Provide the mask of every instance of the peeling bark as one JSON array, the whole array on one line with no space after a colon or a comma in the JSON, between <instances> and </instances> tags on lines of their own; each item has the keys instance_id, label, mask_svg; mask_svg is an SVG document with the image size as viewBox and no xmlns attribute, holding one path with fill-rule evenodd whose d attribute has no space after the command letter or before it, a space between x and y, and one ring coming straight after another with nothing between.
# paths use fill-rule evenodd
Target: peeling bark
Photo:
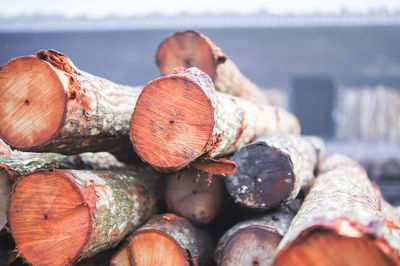
<instances>
[{"instance_id":1,"label":"peeling bark","mask_svg":"<svg viewBox=\"0 0 400 266\"><path fill-rule=\"evenodd\" d=\"M12 233L15 240L18 253L29 263L35 265L69 265L85 258L90 257L103 250L117 245L124 237L133 232L135 228L142 224L155 213L156 205L155 188L155 172L139 169L121 170L38 170L19 179L13 189L10 199L8 216Z\"/></svg>"},{"instance_id":2,"label":"peeling bark","mask_svg":"<svg viewBox=\"0 0 400 266\"><path fill-rule=\"evenodd\" d=\"M226 187L230 195L234 198L235 202L247 208L258 210L265 210L279 205L285 202L291 201L296 198L300 191L306 189L314 180L314 170L317 165L319 156L323 153L324 145L322 141L315 137L303 137L292 135L277 136L273 135L258 137L254 142L243 147L236 152L230 159L238 165L237 171L233 175L229 175L224 179Z\"/></svg>"},{"instance_id":3,"label":"peeling bark","mask_svg":"<svg viewBox=\"0 0 400 266\"><path fill-rule=\"evenodd\" d=\"M184 68L196 67L205 72L213 81L217 90L221 92L231 94L257 103L268 104L270 103L265 92L243 75L233 61L229 59L227 55L208 38L204 35L196 31L190 30L180 32L176 32L164 39L157 49L156 58L156 62L160 70L163 75L168 75L172 73L176 67L186 67Z\"/></svg>"},{"instance_id":4,"label":"peeling bark","mask_svg":"<svg viewBox=\"0 0 400 266\"><path fill-rule=\"evenodd\" d=\"M154 217L129 237L119 251L115 255L110 264L114 266L131 265L139 266L142 265L172 265L176 266L181 265L210 265L212 258L211 254L213 246L209 236L204 230L197 229L191 225L189 221L184 218L171 214L162 214Z\"/></svg>"},{"instance_id":5,"label":"peeling bark","mask_svg":"<svg viewBox=\"0 0 400 266\"><path fill-rule=\"evenodd\" d=\"M354 161L342 155L335 155L326 158L320 165L320 173L305 199L299 211L293 220L288 231L279 245L279 252L273 265L344 265L348 264L357 265L395 265L400 263L400 230L385 220L385 214L381 208L381 198L369 180L364 169Z\"/></svg>"},{"instance_id":6,"label":"peeling bark","mask_svg":"<svg viewBox=\"0 0 400 266\"><path fill-rule=\"evenodd\" d=\"M300 127L297 118L285 110L268 105L260 105L222 93L216 93L211 79L203 72L196 68L180 69L174 74L154 80L145 86L137 101L131 121L131 140L136 151L141 158L150 164L156 169L163 172L170 172L179 170L201 156L205 158L213 158L231 153L249 142L258 134L300 134Z\"/></svg>"},{"instance_id":7,"label":"peeling bark","mask_svg":"<svg viewBox=\"0 0 400 266\"><path fill-rule=\"evenodd\" d=\"M214 258L217 264L222 266L229 265L269 265L273 260L279 243L288 229L293 218L300 206L302 200L298 199L290 205L285 205L280 208L268 213L264 214L259 217L246 220L237 224L224 233L224 234L219 240L214 254Z\"/></svg>"},{"instance_id":8,"label":"peeling bark","mask_svg":"<svg viewBox=\"0 0 400 266\"><path fill-rule=\"evenodd\" d=\"M186 218L196 224L208 224L223 212L228 205L229 197L225 188L223 177L219 176L212 176L212 181L208 173L194 169L185 169L169 176L166 186L165 200L169 210L174 213Z\"/></svg>"},{"instance_id":9,"label":"peeling bark","mask_svg":"<svg viewBox=\"0 0 400 266\"><path fill-rule=\"evenodd\" d=\"M130 153L134 157L129 140L129 122L138 95L141 89L136 87L123 86L87 73L76 68L67 56L53 50L41 50L35 55L16 58L1 67L0 74L0 137L13 148L24 151L53 152L68 154L75 154L83 152L108 151L117 154Z\"/></svg>"}]
</instances>

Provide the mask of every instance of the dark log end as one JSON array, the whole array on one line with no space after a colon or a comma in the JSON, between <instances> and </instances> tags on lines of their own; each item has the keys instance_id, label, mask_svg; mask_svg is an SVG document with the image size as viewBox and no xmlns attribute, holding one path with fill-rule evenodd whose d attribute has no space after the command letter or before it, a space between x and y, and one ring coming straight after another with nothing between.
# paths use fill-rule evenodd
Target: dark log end
<instances>
[{"instance_id":1,"label":"dark log end","mask_svg":"<svg viewBox=\"0 0 400 266\"><path fill-rule=\"evenodd\" d=\"M246 146L235 153L231 158L238 166L235 174L225 177L225 183L228 191L238 204L252 209L265 210L276 206L282 203L290 194L294 186L294 178L292 162L287 154L277 149L270 147L264 142L257 142Z\"/></svg>"},{"instance_id":2,"label":"dark log end","mask_svg":"<svg viewBox=\"0 0 400 266\"><path fill-rule=\"evenodd\" d=\"M139 156L158 170L166 172L181 169L203 153L211 138L214 124L214 108L199 84L187 77L180 75L171 75L153 81L145 86L137 101L131 121L131 130L130 134L131 140L136 151Z\"/></svg>"},{"instance_id":3,"label":"dark log end","mask_svg":"<svg viewBox=\"0 0 400 266\"><path fill-rule=\"evenodd\" d=\"M272 231L266 227L258 226L254 226L242 229L232 235L230 239L226 243L219 258L218 265L255 265L269 265L272 261L274 257L275 251L282 237L279 233Z\"/></svg>"},{"instance_id":4,"label":"dark log end","mask_svg":"<svg viewBox=\"0 0 400 266\"><path fill-rule=\"evenodd\" d=\"M9 199L10 191L10 182L8 173L4 170L5 169L0 168L0 232L6 224L7 222L6 214L7 212Z\"/></svg>"},{"instance_id":5,"label":"dark log end","mask_svg":"<svg viewBox=\"0 0 400 266\"><path fill-rule=\"evenodd\" d=\"M218 55L214 54L214 45L203 35L195 31L189 30L182 32L177 32L164 39L157 49L156 58L156 62L163 76L173 73L175 67L183 67L187 68L195 66L205 72L213 79L216 77L216 70L217 62L216 58L223 63L227 58L222 56L218 57Z\"/></svg>"},{"instance_id":6,"label":"dark log end","mask_svg":"<svg viewBox=\"0 0 400 266\"><path fill-rule=\"evenodd\" d=\"M67 175L55 170L56 171L38 171L20 179L16 184L11 195L8 216L10 225L18 253L21 256L29 263L35 265L65 265L75 261L79 255L87 241L92 223L90 210L76 186Z\"/></svg>"},{"instance_id":7,"label":"dark log end","mask_svg":"<svg viewBox=\"0 0 400 266\"><path fill-rule=\"evenodd\" d=\"M325 265L329 266L340 265L352 265L356 266L373 265L379 266L386 265L396 265L400 261L390 257L381 250L376 240L367 235L355 237L340 235L333 230L319 229L315 229L294 242L278 254L273 264L274 266L283 265L305 265L310 266Z\"/></svg>"},{"instance_id":8,"label":"dark log end","mask_svg":"<svg viewBox=\"0 0 400 266\"><path fill-rule=\"evenodd\" d=\"M24 150L28 148L37 147L42 145L49 141L59 130L64 119L64 115L66 100L65 92L63 84L55 71L49 63L34 56L26 56L14 59L2 67L0 74L0 138L15 149Z\"/></svg>"},{"instance_id":9,"label":"dark log end","mask_svg":"<svg viewBox=\"0 0 400 266\"><path fill-rule=\"evenodd\" d=\"M208 173L194 169L186 169L170 176L167 182L166 193L166 202L170 210L198 224L208 224L223 211L224 207L227 205L228 197L222 178L218 176L213 176L211 182L207 182L208 177Z\"/></svg>"}]
</instances>

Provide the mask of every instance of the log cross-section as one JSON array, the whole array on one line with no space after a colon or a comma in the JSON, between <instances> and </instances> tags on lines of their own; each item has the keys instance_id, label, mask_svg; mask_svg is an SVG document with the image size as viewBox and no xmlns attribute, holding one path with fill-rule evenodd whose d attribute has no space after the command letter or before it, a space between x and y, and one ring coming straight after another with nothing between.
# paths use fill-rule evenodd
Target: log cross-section
<instances>
[{"instance_id":1,"label":"log cross-section","mask_svg":"<svg viewBox=\"0 0 400 266\"><path fill-rule=\"evenodd\" d=\"M129 123L140 88L120 85L99 77L94 76L76 68L67 56L53 50L41 50L35 55L21 57L13 59L1 67L0 72L0 137L13 148L25 151L54 152L66 154L75 154L90 151L110 151L117 153L131 149L129 142Z\"/></svg>"},{"instance_id":2,"label":"log cross-section","mask_svg":"<svg viewBox=\"0 0 400 266\"><path fill-rule=\"evenodd\" d=\"M145 222L155 211L156 205L154 172L138 168L127 170L38 170L19 179L14 187L11 195L8 214L9 222L18 253L27 262L33 265L69 265L84 258L89 257L107 248L115 246L137 227Z\"/></svg>"},{"instance_id":3,"label":"log cross-section","mask_svg":"<svg viewBox=\"0 0 400 266\"><path fill-rule=\"evenodd\" d=\"M144 87L139 97L132 116L130 137L134 147L139 156L159 171L168 172L179 170L201 156L214 157L231 153L250 141L258 134L300 134L300 127L297 118L292 114L282 109L267 105L257 104L223 93L217 93L209 76L197 68L193 67L188 69L177 69L177 73L153 80Z\"/></svg>"},{"instance_id":4,"label":"log cross-section","mask_svg":"<svg viewBox=\"0 0 400 266\"><path fill-rule=\"evenodd\" d=\"M212 79L218 91L230 94L258 103L269 103L268 97L259 87L243 75L231 59L207 37L199 32L191 30L180 32L176 32L164 39L157 49L156 58L156 62L162 74L167 75L173 73L175 67L186 67L184 68L196 67L208 74Z\"/></svg>"}]
</instances>

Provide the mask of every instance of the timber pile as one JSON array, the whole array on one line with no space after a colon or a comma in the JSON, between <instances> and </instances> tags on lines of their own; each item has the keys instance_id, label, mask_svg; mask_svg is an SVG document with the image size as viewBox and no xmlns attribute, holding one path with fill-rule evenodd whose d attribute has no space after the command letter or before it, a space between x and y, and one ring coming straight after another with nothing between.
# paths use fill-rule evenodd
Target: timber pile
<instances>
[{"instance_id":1,"label":"timber pile","mask_svg":"<svg viewBox=\"0 0 400 266\"><path fill-rule=\"evenodd\" d=\"M191 265L293 265L320 262L343 264L351 261L356 265L389 265L400 262L400 216L396 208L383 200L379 190L371 184L363 168L349 158L339 156L325 157L325 144L320 138L300 136L300 126L296 117L282 107L272 104L274 100L241 73L234 63L207 37L195 31L173 33L161 43L156 53L156 61L164 77L158 78L141 87L123 86L79 70L67 56L53 50L41 50L37 54L14 59L0 68L0 138L6 142L0 142L0 214L0 264L26 263L32 265ZM136 161L137 155L147 164Z\"/></svg>"}]
</instances>

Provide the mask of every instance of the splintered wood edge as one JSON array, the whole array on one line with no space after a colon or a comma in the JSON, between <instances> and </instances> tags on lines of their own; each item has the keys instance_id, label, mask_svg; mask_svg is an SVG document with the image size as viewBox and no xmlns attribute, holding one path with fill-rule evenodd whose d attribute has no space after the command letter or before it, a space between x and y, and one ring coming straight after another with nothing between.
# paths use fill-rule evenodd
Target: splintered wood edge
<instances>
[{"instance_id":1,"label":"splintered wood edge","mask_svg":"<svg viewBox=\"0 0 400 266\"><path fill-rule=\"evenodd\" d=\"M229 193L235 200L240 205L253 209L265 210L277 206L287 199L294 189L295 175L294 177L293 166L290 156L284 152L269 145L266 142L258 141L245 146L235 153L230 159L234 161L238 166L235 173L224 178L226 187Z\"/></svg>"},{"instance_id":2,"label":"splintered wood edge","mask_svg":"<svg viewBox=\"0 0 400 266\"><path fill-rule=\"evenodd\" d=\"M176 67L183 67L187 68L192 67L197 67L209 75L212 80L216 79L217 71L216 73L217 62L212 43L203 35L195 31L188 30L181 32L176 32L164 39L158 47L156 55L156 63L162 75L167 75L172 73Z\"/></svg>"},{"instance_id":3,"label":"splintered wood edge","mask_svg":"<svg viewBox=\"0 0 400 266\"><path fill-rule=\"evenodd\" d=\"M23 257L26 262L35 265L58 265L71 264L77 261L88 242L92 231L93 217L93 211L87 201L87 196L83 195L83 191L77 184L72 181L72 174L61 170L37 170L31 174L24 176L18 180L13 189L10 199L8 215L9 222L19 256ZM60 188L65 191L59 192Z\"/></svg>"},{"instance_id":4,"label":"splintered wood edge","mask_svg":"<svg viewBox=\"0 0 400 266\"><path fill-rule=\"evenodd\" d=\"M22 150L31 150L42 146L51 141L53 137L59 133L65 120L67 100L63 82L66 82L67 77L65 77L49 63L35 56L24 56L12 60L0 68L0 138L15 149Z\"/></svg>"},{"instance_id":5,"label":"splintered wood edge","mask_svg":"<svg viewBox=\"0 0 400 266\"><path fill-rule=\"evenodd\" d=\"M145 266L149 265L176 266L182 265L187 266L192 265L192 262L190 254L187 250L183 250L179 243L170 236L162 231L148 229L144 230L141 230L131 235L129 239L133 264L138 266L142 265Z\"/></svg>"},{"instance_id":6,"label":"splintered wood edge","mask_svg":"<svg viewBox=\"0 0 400 266\"><path fill-rule=\"evenodd\" d=\"M277 248L282 238L282 235L270 228L266 226L253 225L251 226L240 229L230 236L225 245L218 259L218 265L224 266L225 265L269 265L273 259ZM254 244L250 242L254 240Z\"/></svg>"},{"instance_id":7,"label":"splintered wood edge","mask_svg":"<svg viewBox=\"0 0 400 266\"><path fill-rule=\"evenodd\" d=\"M151 82L144 87L138 99L131 119L130 132L130 136L134 149L141 158L158 170L164 172L170 172L178 170L182 168L203 154L212 138L214 123L214 108L209 98L198 84L189 78L175 75L160 78Z\"/></svg>"},{"instance_id":8,"label":"splintered wood edge","mask_svg":"<svg viewBox=\"0 0 400 266\"><path fill-rule=\"evenodd\" d=\"M298 265L311 266L324 265L328 266L343 265L352 265L356 266L373 265L379 266L386 265L395 265L400 262L400 259L387 252L388 250L387 244L365 233L352 236L339 233L335 229L322 226L315 226L302 233L300 237L283 248L277 255L272 265L274 266L283 265Z\"/></svg>"},{"instance_id":9,"label":"splintered wood edge","mask_svg":"<svg viewBox=\"0 0 400 266\"><path fill-rule=\"evenodd\" d=\"M223 207L227 204L228 196L221 176L213 176L211 181L207 183L208 173L203 172L192 168L185 169L173 174L169 177L166 185L165 200L169 209L173 212L197 224L208 224L223 211Z\"/></svg>"}]
</instances>

